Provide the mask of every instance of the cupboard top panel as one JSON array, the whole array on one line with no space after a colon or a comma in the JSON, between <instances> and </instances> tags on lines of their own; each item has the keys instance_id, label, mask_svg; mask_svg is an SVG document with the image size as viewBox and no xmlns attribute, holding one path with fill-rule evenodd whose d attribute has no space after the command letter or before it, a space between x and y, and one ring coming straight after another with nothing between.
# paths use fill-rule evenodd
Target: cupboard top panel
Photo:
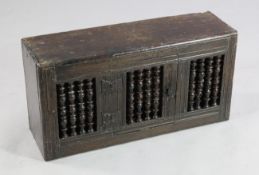
<instances>
[{"instance_id":1,"label":"cupboard top panel","mask_svg":"<svg viewBox=\"0 0 259 175\"><path fill-rule=\"evenodd\" d=\"M159 18L139 21L112 25L72 31L38 36L22 39L22 42L28 49L37 61L38 65L43 67L67 64L83 62L88 62L100 60L110 59L113 55L152 49L155 48L202 39L215 37L228 34L236 33L237 32L210 12L206 12L204 13L199 13L184 15Z\"/></svg>"}]
</instances>

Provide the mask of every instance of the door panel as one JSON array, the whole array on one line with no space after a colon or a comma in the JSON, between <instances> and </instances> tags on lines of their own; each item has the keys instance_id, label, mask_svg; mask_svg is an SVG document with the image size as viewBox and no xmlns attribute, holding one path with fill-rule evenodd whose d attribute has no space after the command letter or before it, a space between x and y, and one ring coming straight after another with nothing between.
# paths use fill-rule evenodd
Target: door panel
<instances>
[{"instance_id":1,"label":"door panel","mask_svg":"<svg viewBox=\"0 0 259 175\"><path fill-rule=\"evenodd\" d=\"M135 127L146 126L162 122L165 120L174 120L175 112L175 98L177 78L178 63L177 59L170 60L170 56L167 63L137 68L133 70L127 72L126 79L127 84L126 95L126 127Z\"/></svg>"},{"instance_id":2,"label":"door panel","mask_svg":"<svg viewBox=\"0 0 259 175\"><path fill-rule=\"evenodd\" d=\"M97 98L99 106L98 113L98 117L100 122L99 126L102 131L105 132L111 132L117 129L122 125L123 97L123 81L122 74L118 73L112 73L105 76L98 78L98 84L97 91L100 93L97 93L98 98Z\"/></svg>"},{"instance_id":3,"label":"door panel","mask_svg":"<svg viewBox=\"0 0 259 175\"><path fill-rule=\"evenodd\" d=\"M127 124L130 125L136 123L140 123L151 120L161 118L162 116L162 103L163 85L163 81L164 65L157 65L150 67L141 67L135 70L127 72L127 87L126 110Z\"/></svg>"},{"instance_id":4,"label":"door panel","mask_svg":"<svg viewBox=\"0 0 259 175\"><path fill-rule=\"evenodd\" d=\"M186 118L194 116L204 112L212 111L216 111L220 110L221 105L224 98L222 97L223 85L223 77L224 79L223 69L225 64L226 56L226 51L216 51L218 52L207 53L200 55L190 57L180 58L180 70L183 74L178 81L180 90L180 109L178 119Z\"/></svg>"}]
</instances>

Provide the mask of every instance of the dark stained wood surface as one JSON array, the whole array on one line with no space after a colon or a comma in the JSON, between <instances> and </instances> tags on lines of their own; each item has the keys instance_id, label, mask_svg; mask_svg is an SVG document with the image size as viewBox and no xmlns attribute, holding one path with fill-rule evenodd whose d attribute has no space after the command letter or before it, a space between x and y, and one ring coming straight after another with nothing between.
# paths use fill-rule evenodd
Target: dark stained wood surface
<instances>
[{"instance_id":1,"label":"dark stained wood surface","mask_svg":"<svg viewBox=\"0 0 259 175\"><path fill-rule=\"evenodd\" d=\"M29 120L30 128L45 160L49 160L73 154L100 148L188 128L221 121L229 119L231 97L237 38L237 32L219 19L210 12L154 19L54 34L33 37L22 40L23 61L25 73Z\"/></svg>"},{"instance_id":2,"label":"dark stained wood surface","mask_svg":"<svg viewBox=\"0 0 259 175\"><path fill-rule=\"evenodd\" d=\"M193 14L159 18L147 20L119 24L92 28L59 33L26 38L23 40L26 45L34 54L40 65L44 66L62 64L77 62L81 60L88 60L102 58L106 59L113 54L153 48L201 39L218 36L234 32L236 31L209 12L197 13Z\"/></svg>"}]
</instances>

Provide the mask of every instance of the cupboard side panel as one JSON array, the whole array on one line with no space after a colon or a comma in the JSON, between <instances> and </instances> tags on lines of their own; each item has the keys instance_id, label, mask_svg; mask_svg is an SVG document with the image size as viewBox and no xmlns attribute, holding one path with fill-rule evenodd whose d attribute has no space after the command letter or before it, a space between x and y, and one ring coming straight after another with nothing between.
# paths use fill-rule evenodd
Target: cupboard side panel
<instances>
[{"instance_id":1,"label":"cupboard side panel","mask_svg":"<svg viewBox=\"0 0 259 175\"><path fill-rule=\"evenodd\" d=\"M25 77L26 91L27 105L29 121L29 126L35 140L42 154L44 154L43 132L42 119L40 105L39 89L38 74L38 68L36 62L33 57L32 57L24 44L22 42L22 51L24 70Z\"/></svg>"},{"instance_id":2,"label":"cupboard side panel","mask_svg":"<svg viewBox=\"0 0 259 175\"><path fill-rule=\"evenodd\" d=\"M231 36L229 42L229 47L226 63L227 66L225 70L226 70L225 77L225 83L224 81L225 87L224 86L225 92L225 97L224 95L225 103L224 108L222 112L223 112L221 120L229 120L231 102L232 90L233 84L233 80L235 65L236 54L237 40L237 34L235 34Z\"/></svg>"}]
</instances>

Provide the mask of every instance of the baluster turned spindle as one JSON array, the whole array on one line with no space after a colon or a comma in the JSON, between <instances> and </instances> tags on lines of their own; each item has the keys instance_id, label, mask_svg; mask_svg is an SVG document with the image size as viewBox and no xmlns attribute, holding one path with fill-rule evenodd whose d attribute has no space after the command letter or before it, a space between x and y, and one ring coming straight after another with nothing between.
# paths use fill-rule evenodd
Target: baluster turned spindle
<instances>
[{"instance_id":1,"label":"baluster turned spindle","mask_svg":"<svg viewBox=\"0 0 259 175\"><path fill-rule=\"evenodd\" d=\"M220 60L220 65L219 80L219 89L217 101L218 106L220 103L221 91L222 83L223 83L222 79L223 73L224 59L224 55L221 55Z\"/></svg>"},{"instance_id":2,"label":"baluster turned spindle","mask_svg":"<svg viewBox=\"0 0 259 175\"><path fill-rule=\"evenodd\" d=\"M84 100L85 96L84 89L84 85L83 81L79 81L78 86L78 92L77 90L78 96L78 102L79 118L79 134L84 134L86 133L85 128L86 124L85 126L86 119L85 110L85 104Z\"/></svg>"},{"instance_id":3,"label":"baluster turned spindle","mask_svg":"<svg viewBox=\"0 0 259 175\"><path fill-rule=\"evenodd\" d=\"M59 116L59 120L60 126L59 124L60 130L60 138L64 138L68 137L67 130L68 132L67 123L68 125L67 117L66 100L67 102L65 90L65 86L64 84L60 84L60 86L59 84L57 88L58 90L58 97L59 95L58 99Z\"/></svg>"},{"instance_id":4,"label":"baluster turned spindle","mask_svg":"<svg viewBox=\"0 0 259 175\"><path fill-rule=\"evenodd\" d=\"M191 61L190 70L189 85L188 105L188 111L192 111L194 110L194 106L195 92L195 85L196 87L195 83L196 84L195 80L196 76L196 65L197 65L195 61Z\"/></svg>"},{"instance_id":5,"label":"baluster turned spindle","mask_svg":"<svg viewBox=\"0 0 259 175\"><path fill-rule=\"evenodd\" d=\"M154 119L158 118L159 108L160 92L160 68L156 67L154 67L153 70L153 99L152 104L153 102L153 107L152 111L153 113L153 117Z\"/></svg>"},{"instance_id":6,"label":"baluster turned spindle","mask_svg":"<svg viewBox=\"0 0 259 175\"><path fill-rule=\"evenodd\" d=\"M149 120L151 119L150 117L151 109L150 111L151 103L151 73L150 69L146 69L145 71L144 69L144 118L145 120Z\"/></svg>"},{"instance_id":7,"label":"baluster turned spindle","mask_svg":"<svg viewBox=\"0 0 259 175\"><path fill-rule=\"evenodd\" d=\"M77 135L76 130L76 110L75 97L74 84L72 83L71 82L68 86L68 90L69 106L69 110L70 116L69 120L70 124L70 136L75 136Z\"/></svg>"},{"instance_id":8,"label":"baluster turned spindle","mask_svg":"<svg viewBox=\"0 0 259 175\"><path fill-rule=\"evenodd\" d=\"M142 71L138 70L137 72L136 70L136 87L137 85L136 90L136 112L137 122L141 122L142 120L142 114L143 98L143 89L142 91L143 85L143 75Z\"/></svg>"},{"instance_id":9,"label":"baluster turned spindle","mask_svg":"<svg viewBox=\"0 0 259 175\"><path fill-rule=\"evenodd\" d=\"M135 86L134 81L134 73L130 72L126 75L128 75L128 123L131 124L129 123L134 123L134 84Z\"/></svg>"},{"instance_id":10,"label":"baluster turned spindle","mask_svg":"<svg viewBox=\"0 0 259 175\"><path fill-rule=\"evenodd\" d=\"M211 99L211 105L214 106L218 105L217 100L218 102L219 94L219 89L220 79L221 63L221 58L217 57L214 57L213 72L212 86Z\"/></svg>"},{"instance_id":11,"label":"baluster turned spindle","mask_svg":"<svg viewBox=\"0 0 259 175\"><path fill-rule=\"evenodd\" d=\"M195 104L195 109L200 109L201 107L201 103L203 90L204 82L204 74L205 76L204 69L204 59L199 59L197 63L198 63L197 66L197 76L196 80L197 78L196 85L196 93L195 102L194 106Z\"/></svg>"},{"instance_id":12,"label":"baluster turned spindle","mask_svg":"<svg viewBox=\"0 0 259 175\"><path fill-rule=\"evenodd\" d=\"M205 77L204 86L203 103L203 108L208 108L209 106L211 91L212 78L213 68L212 64L213 62L212 58L206 58L205 63Z\"/></svg>"},{"instance_id":13,"label":"baluster turned spindle","mask_svg":"<svg viewBox=\"0 0 259 175\"><path fill-rule=\"evenodd\" d=\"M92 80L88 79L90 80L86 80L86 101L87 111L86 109L87 113L87 131L90 133L94 132L94 120L93 122L94 116L94 111L93 94L93 84Z\"/></svg>"}]
</instances>

